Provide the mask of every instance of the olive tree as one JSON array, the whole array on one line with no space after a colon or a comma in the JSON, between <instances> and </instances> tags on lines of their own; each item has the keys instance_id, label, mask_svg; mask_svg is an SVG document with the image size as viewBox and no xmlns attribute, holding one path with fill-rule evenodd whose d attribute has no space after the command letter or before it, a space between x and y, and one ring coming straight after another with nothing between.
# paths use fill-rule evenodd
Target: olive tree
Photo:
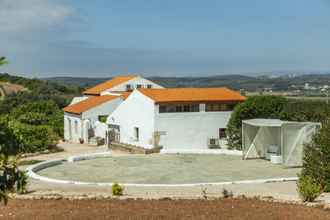
<instances>
[{"instance_id":1,"label":"olive tree","mask_svg":"<svg viewBox=\"0 0 330 220\"><path fill-rule=\"evenodd\" d=\"M18 164L16 155L18 152L16 147L18 143L15 137L11 131L8 127L8 118L1 115L0 120L0 202L4 201L4 204L7 204L8 198L8 193L13 192L23 193L26 191L27 179L27 175L22 171L18 168ZM8 63L4 57L0 57L0 66Z\"/></svg>"}]
</instances>

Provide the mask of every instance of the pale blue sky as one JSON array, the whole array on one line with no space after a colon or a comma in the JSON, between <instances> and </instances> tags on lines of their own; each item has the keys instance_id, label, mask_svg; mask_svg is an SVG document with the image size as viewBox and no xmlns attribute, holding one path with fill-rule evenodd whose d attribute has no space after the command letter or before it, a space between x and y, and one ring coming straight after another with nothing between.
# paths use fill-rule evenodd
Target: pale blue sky
<instances>
[{"instance_id":1,"label":"pale blue sky","mask_svg":"<svg viewBox=\"0 0 330 220\"><path fill-rule=\"evenodd\" d=\"M0 70L37 77L54 76L109 76L127 73L141 73L145 75L176 76L186 75L197 76L223 74L241 74L253 72L292 71L330 71L330 0L204 0L92 0L0 0L0 54L8 57L11 64Z\"/></svg>"}]
</instances>

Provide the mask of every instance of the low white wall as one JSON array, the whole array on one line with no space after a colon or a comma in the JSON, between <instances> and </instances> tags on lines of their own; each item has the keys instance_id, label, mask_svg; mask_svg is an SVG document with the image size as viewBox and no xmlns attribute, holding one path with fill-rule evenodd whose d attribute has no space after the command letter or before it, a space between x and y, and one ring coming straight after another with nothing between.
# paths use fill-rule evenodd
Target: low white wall
<instances>
[{"instance_id":1,"label":"low white wall","mask_svg":"<svg viewBox=\"0 0 330 220\"><path fill-rule=\"evenodd\" d=\"M98 120L95 124L95 130L94 128L95 134L96 137L106 138L106 132L108 128L107 124L99 122Z\"/></svg>"},{"instance_id":2,"label":"low white wall","mask_svg":"<svg viewBox=\"0 0 330 220\"><path fill-rule=\"evenodd\" d=\"M209 138L219 138L219 128L226 128L231 114L231 112L191 112L187 113L156 113L155 126L155 130L165 133L161 135L160 142L164 149L208 149L208 144L207 142Z\"/></svg>"}]
</instances>

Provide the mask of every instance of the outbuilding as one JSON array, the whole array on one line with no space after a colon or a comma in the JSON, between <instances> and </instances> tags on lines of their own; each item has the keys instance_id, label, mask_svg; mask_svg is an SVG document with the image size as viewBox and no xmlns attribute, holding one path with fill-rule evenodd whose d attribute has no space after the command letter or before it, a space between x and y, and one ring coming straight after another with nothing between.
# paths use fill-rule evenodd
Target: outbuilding
<instances>
[{"instance_id":1,"label":"outbuilding","mask_svg":"<svg viewBox=\"0 0 330 220\"><path fill-rule=\"evenodd\" d=\"M251 119L242 121L242 139L243 159L259 158L263 158L271 160L271 162L281 164L292 167L302 165L303 149L304 144L309 142L312 140L312 136L317 132L321 125L320 123L308 122L304 122L284 121L277 119Z\"/></svg>"}]
</instances>

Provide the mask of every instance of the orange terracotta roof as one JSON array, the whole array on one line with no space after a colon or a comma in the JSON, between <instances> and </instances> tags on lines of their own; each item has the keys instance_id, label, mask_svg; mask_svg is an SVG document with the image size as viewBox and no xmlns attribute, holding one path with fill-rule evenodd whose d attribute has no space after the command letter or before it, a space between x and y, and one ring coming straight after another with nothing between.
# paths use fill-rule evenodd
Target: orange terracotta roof
<instances>
[{"instance_id":1,"label":"orange terracotta roof","mask_svg":"<svg viewBox=\"0 0 330 220\"><path fill-rule=\"evenodd\" d=\"M62 109L66 112L76 114L80 114L86 111L104 103L118 98L121 96L105 95L103 96L92 96L84 100L74 104L68 106Z\"/></svg>"},{"instance_id":2,"label":"orange terracotta roof","mask_svg":"<svg viewBox=\"0 0 330 220\"><path fill-rule=\"evenodd\" d=\"M83 92L83 94L88 95L100 95L100 93L106 90L114 87L120 84L130 80L138 76L134 75L127 75L125 76L119 76L112 78L112 79L97 85L91 88L90 88Z\"/></svg>"},{"instance_id":3,"label":"orange terracotta roof","mask_svg":"<svg viewBox=\"0 0 330 220\"><path fill-rule=\"evenodd\" d=\"M235 91L231 90L227 88L172 88L168 89L137 89L142 93L152 99L157 103L178 102L208 102L212 101L231 102L240 102L245 100L246 98L239 93Z\"/></svg>"},{"instance_id":4,"label":"orange terracotta roof","mask_svg":"<svg viewBox=\"0 0 330 220\"><path fill-rule=\"evenodd\" d=\"M123 98L125 100L126 100L128 96L132 93L132 91L128 91L124 92L123 92L114 91L110 93L114 93L119 94L119 96Z\"/></svg>"}]
</instances>

